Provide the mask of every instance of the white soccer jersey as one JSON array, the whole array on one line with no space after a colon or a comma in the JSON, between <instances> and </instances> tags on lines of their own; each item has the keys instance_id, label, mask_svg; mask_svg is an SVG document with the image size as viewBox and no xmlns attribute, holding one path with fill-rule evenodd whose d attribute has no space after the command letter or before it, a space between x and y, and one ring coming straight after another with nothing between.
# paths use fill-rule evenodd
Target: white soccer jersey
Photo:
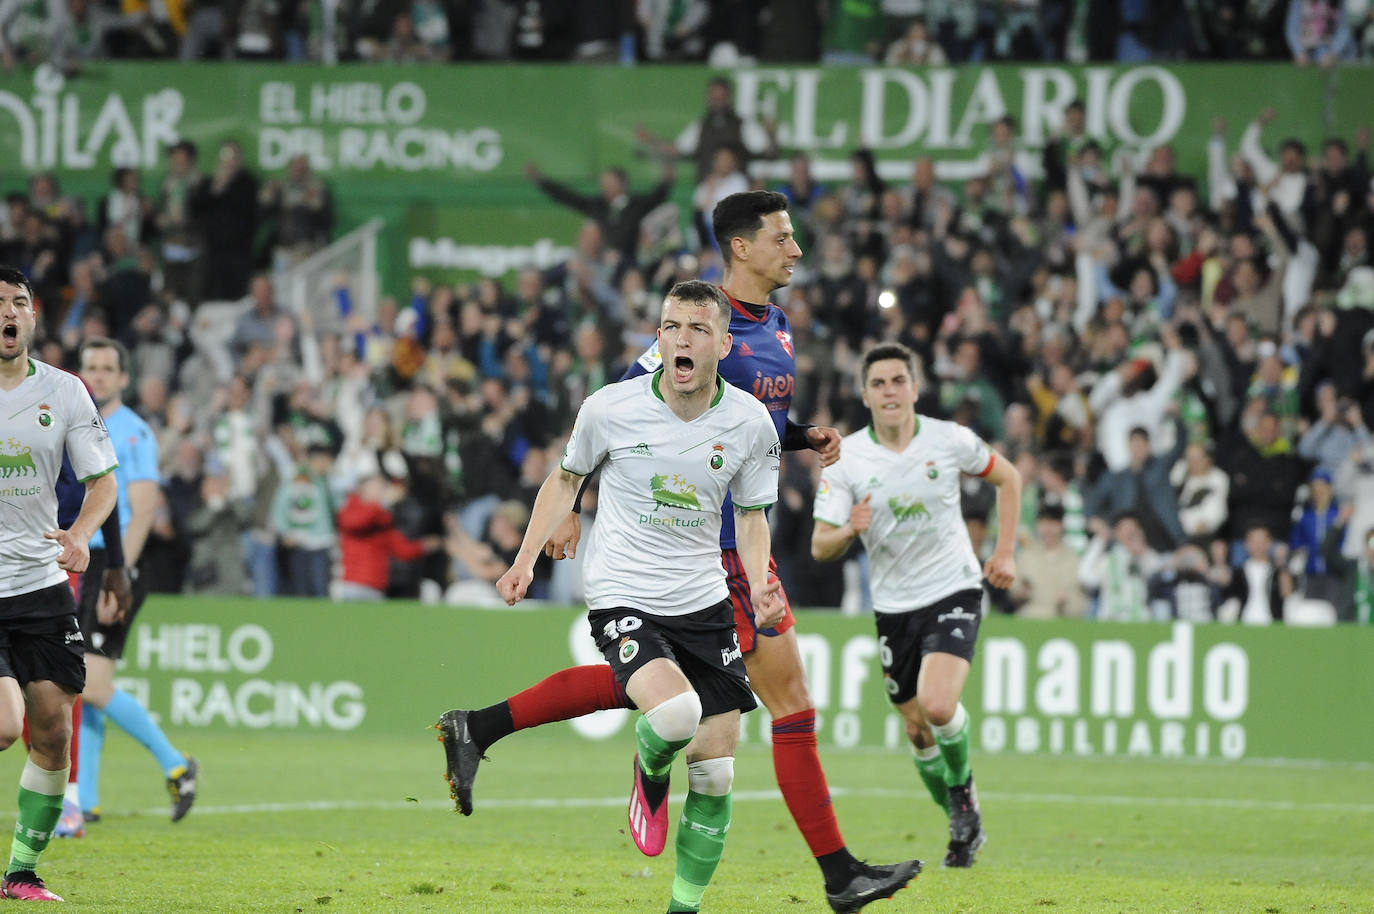
<instances>
[{"instance_id":1,"label":"white soccer jersey","mask_svg":"<svg viewBox=\"0 0 1374 914\"><path fill-rule=\"evenodd\" d=\"M113 448L97 408L80 378L44 363L30 360L29 375L16 389L0 392L0 597L20 595L67 581L66 573L55 563L62 550L58 542L44 539L43 533L57 528L57 483L65 446L78 479L85 481L109 472L117 465Z\"/></svg>"},{"instance_id":2,"label":"white soccer jersey","mask_svg":"<svg viewBox=\"0 0 1374 914\"><path fill-rule=\"evenodd\" d=\"M871 427L844 437L839 461L823 471L815 501L814 518L838 526L848 523L852 506L869 494L873 513L870 528L859 536L869 556L873 605L878 613L900 613L926 607L958 591L981 587L982 569L973 550L962 515L960 473L983 476L992 468L992 454L988 446L969 429L956 423L918 416L916 434L903 452L897 453L879 444Z\"/></svg>"},{"instance_id":3,"label":"white soccer jersey","mask_svg":"<svg viewBox=\"0 0 1374 914\"><path fill-rule=\"evenodd\" d=\"M739 506L762 507L776 502L781 446L767 409L754 397L718 380L718 390L708 410L690 422L683 421L665 404L659 391L661 371L608 385L584 401L561 462L564 469L584 477L602 465L596 522L588 546L583 580L589 609L629 607L660 615L680 615L708 608L728 597L720 548L721 507L728 489Z\"/></svg>"}]
</instances>

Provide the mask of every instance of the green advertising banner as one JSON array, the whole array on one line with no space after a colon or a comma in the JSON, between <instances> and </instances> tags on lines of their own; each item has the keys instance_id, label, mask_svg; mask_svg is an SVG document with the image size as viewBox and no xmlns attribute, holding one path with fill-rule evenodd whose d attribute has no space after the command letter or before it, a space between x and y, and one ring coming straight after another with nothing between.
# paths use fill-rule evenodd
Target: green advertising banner
<instances>
[{"instance_id":1,"label":"green advertising banner","mask_svg":"<svg viewBox=\"0 0 1374 914\"><path fill-rule=\"evenodd\" d=\"M48 67L0 77L0 185L11 190L35 171L53 171L69 189L92 196L103 192L116 164L142 168L150 190L169 143L186 137L200 144L208 168L215 144L231 137L243 143L249 165L265 176L281 172L292 155L305 154L334 188L341 230L381 215L389 225L383 267L386 290L401 295L412 271L440 279L507 274L523 265L543 265L571 246L579 219L548 201L523 177L523 164L534 161L546 174L590 188L598 168L625 165L638 186L654 181L658 170L635 139L639 125L670 140L703 114L705 82L716 72L700 67L484 66L322 66L258 64L93 63L71 79ZM1289 134L1315 144L1330 133L1348 134L1367 122L1374 70L1360 67L1330 71L1286 65L1193 64L1173 66L996 66L957 68L758 67L725 72L735 87L736 108L747 118L774 123L783 152L805 151L825 180L848 180L847 154L858 146L872 147L886 176L905 182L913 156L931 155L950 180L974 173L991 123L1005 114L1016 116L1025 148L1042 147L1071 99L1085 101L1088 130L1108 147L1138 150L1171 142L1182 171L1205 176L1205 146L1214 118L1227 119L1231 144L1260 109L1273 104L1279 115L1265 135L1271 146ZM681 169L675 200L689 202L694 175L690 166ZM787 164L780 161L760 173L781 177Z\"/></svg>"},{"instance_id":2,"label":"green advertising banner","mask_svg":"<svg viewBox=\"0 0 1374 914\"><path fill-rule=\"evenodd\" d=\"M1029 621L999 616L986 619L964 701L974 719L974 744L983 752L1168 758L1369 760L1374 757L1374 664L1374 628L1320 629ZM295 601L213 601L156 597L143 609L119 671L119 682L173 727L352 730L409 735L419 732L448 707L488 705L566 665L600 662L582 613L567 609L471 610L398 603L361 605ZM799 642L819 716L822 746L904 746L904 727L887 702L871 619L807 611L799 615ZM603 740L628 728L631 712L610 710L555 727L573 737ZM769 723L762 709L745 717L745 742L767 740Z\"/></svg>"}]
</instances>

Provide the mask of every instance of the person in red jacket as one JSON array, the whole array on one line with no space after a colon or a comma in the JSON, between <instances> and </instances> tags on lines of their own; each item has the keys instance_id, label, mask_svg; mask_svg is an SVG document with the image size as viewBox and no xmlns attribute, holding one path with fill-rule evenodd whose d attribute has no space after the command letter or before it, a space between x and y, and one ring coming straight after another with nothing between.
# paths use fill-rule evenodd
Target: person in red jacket
<instances>
[{"instance_id":1,"label":"person in red jacket","mask_svg":"<svg viewBox=\"0 0 1374 914\"><path fill-rule=\"evenodd\" d=\"M403 486L374 474L365 479L348 498L337 517L342 571L336 598L344 600L378 600L385 597L389 581L389 564L392 557L409 562L441 547L441 538L432 536L411 540L397 530L390 509L404 494Z\"/></svg>"}]
</instances>

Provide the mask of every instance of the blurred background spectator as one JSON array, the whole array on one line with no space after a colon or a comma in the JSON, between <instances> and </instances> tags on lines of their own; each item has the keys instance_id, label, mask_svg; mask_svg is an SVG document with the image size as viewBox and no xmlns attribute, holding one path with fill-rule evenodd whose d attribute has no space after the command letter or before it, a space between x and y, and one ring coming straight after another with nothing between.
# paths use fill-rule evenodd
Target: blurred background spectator
<instances>
[{"instance_id":1,"label":"blurred background spectator","mask_svg":"<svg viewBox=\"0 0 1374 914\"><path fill-rule=\"evenodd\" d=\"M1374 272L1368 131L1355 124L1313 149L1273 132L1267 108L1237 130L1217 121L1206 139L1206 168L1187 174L1175 148L1102 149L1079 101L1033 143L1013 117L996 120L957 180L929 156L887 172L866 145L846 149L849 173L820 181L767 112L740 112L729 78L706 80L704 106L674 138L622 123L660 180L635 189L620 165L582 176L526 171L542 193L586 217L563 258L464 283L406 275L371 315L352 312L341 289L333 312L301 307L276 281L334 240L334 191L303 154L260 176L231 140L204 165L193 142L174 142L161 168L114 168L107 188L83 200L42 171L8 183L0 218L0 260L28 271L44 305L38 351L67 363L87 337L110 334L131 347L136 408L163 443L163 499L145 560L156 588L197 592L485 599L528 520L528 511L583 397L621 374L653 341L661 296L677 279L721 276L709 215L722 195L766 185L787 193L805 256L778 298L792 323L794 417L856 431L865 419L855 380L860 353L879 340L902 340L920 355L922 412L971 425L1023 468L1022 581L991 605L1023 615L1271 623L1312 617L1311 603L1345 619L1367 617L1369 531L1374 522ZM1321 66L1371 52L1370 14L1362 5L1122 2L612 3L199 4L177 12L71 4L76 40L43 40L0 0L0 48L18 65L56 57L69 69L97 56L218 56L340 60L530 59L646 62L747 58L927 66L993 60L1296 59ZM779 570L798 603L861 609L865 563L857 552L838 575L807 556L816 470L811 454L785 458L779 505L772 512ZM990 490L967 479L964 510L977 545L994 509ZM566 564L539 569L537 594L575 599ZM213 319L224 332L207 343L203 327Z\"/></svg>"}]
</instances>

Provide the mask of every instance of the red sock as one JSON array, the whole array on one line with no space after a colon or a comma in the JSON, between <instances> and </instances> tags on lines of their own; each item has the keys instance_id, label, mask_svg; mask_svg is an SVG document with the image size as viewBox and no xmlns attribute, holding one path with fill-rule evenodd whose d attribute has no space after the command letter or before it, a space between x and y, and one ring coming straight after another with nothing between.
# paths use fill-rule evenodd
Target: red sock
<instances>
[{"instance_id":1,"label":"red sock","mask_svg":"<svg viewBox=\"0 0 1374 914\"><path fill-rule=\"evenodd\" d=\"M819 760L815 730L815 710L811 709L775 719L772 725L773 758L777 783L792 816L814 856L819 857L842 850L845 846L833 809L825 776Z\"/></svg>"},{"instance_id":2,"label":"red sock","mask_svg":"<svg viewBox=\"0 0 1374 914\"><path fill-rule=\"evenodd\" d=\"M623 688L616 679L608 664L595 664L564 669L507 699L515 731L553 722L575 718L597 710L629 707L630 703Z\"/></svg>"},{"instance_id":3,"label":"red sock","mask_svg":"<svg viewBox=\"0 0 1374 914\"><path fill-rule=\"evenodd\" d=\"M82 714L82 699L78 695L74 700L72 712L72 734L70 748L70 762L69 783L77 783L80 734Z\"/></svg>"}]
</instances>

